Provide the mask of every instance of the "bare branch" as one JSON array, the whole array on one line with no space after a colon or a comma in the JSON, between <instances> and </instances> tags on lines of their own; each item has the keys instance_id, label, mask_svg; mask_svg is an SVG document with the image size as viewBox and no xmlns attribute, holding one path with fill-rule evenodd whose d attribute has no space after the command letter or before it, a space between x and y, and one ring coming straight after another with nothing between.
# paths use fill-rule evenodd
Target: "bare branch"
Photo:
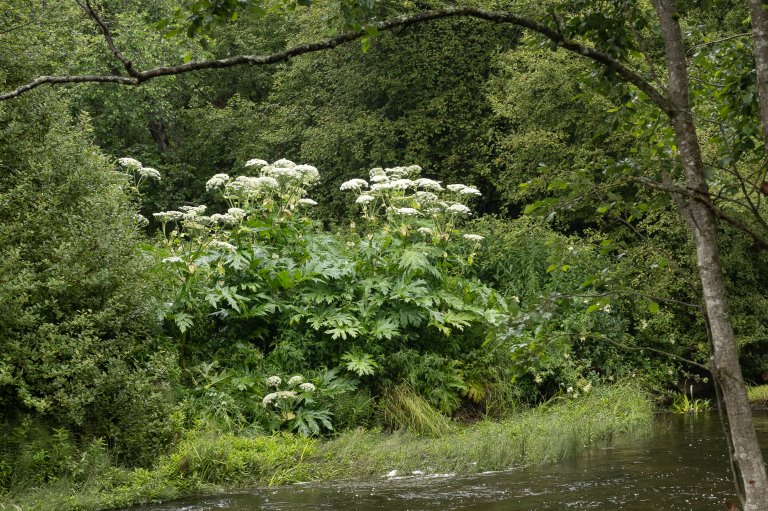
<instances>
[{"instance_id":1,"label":"bare branch","mask_svg":"<svg viewBox=\"0 0 768 511\"><path fill-rule=\"evenodd\" d=\"M108 30L95 11L91 8L92 14L99 24L115 56L122 61L131 75L131 79L113 76L54 76L40 77L12 91L0 95L0 101L11 99L41 85L47 84L51 85L69 83L94 82L110 82L125 85L139 85L156 77L175 75L207 69L225 68L244 65L258 66L280 63L297 56L333 48L361 38L367 34L366 29L342 34L317 42L301 45L271 55L239 55L217 60L197 61L176 65L159 67L145 71L139 71L128 67L129 61L115 48ZM509 12L488 11L472 7L457 7L424 11L419 13L400 16L373 25L381 32L440 19L460 17L467 17L485 20L491 22L515 25L538 33L564 49L590 59L615 73L642 91L669 116L673 114L664 95L641 76L638 72L611 56L592 47L569 39L545 25Z\"/></svg>"},{"instance_id":2,"label":"bare branch","mask_svg":"<svg viewBox=\"0 0 768 511\"><path fill-rule=\"evenodd\" d=\"M84 10L92 17L99 27L113 55L122 63L129 75L136 77L139 73L134 67L131 61L124 56L118 49L114 43L111 33L106 24L92 5L90 0L86 0L83 4L80 0L76 0L79 6Z\"/></svg>"}]
</instances>

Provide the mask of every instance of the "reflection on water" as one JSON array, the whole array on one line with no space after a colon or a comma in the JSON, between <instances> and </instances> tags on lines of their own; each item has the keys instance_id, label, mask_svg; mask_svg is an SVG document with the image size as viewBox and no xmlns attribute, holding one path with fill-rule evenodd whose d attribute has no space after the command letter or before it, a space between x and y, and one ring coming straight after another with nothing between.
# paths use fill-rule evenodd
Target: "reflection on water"
<instances>
[{"instance_id":1,"label":"reflection on water","mask_svg":"<svg viewBox=\"0 0 768 511\"><path fill-rule=\"evenodd\" d=\"M305 511L314 510L351 511L406 511L469 510L480 511L567 510L571 509L700 511L724 508L723 502L734 494L720 422L716 414L696 417L666 417L660 421L657 434L649 438L614 447L595 448L577 459L561 463L465 477L445 475L382 479L374 482L330 484L305 484L180 502L158 506L137 508L137 511L205 511L222 510ZM768 455L768 414L757 414L755 422L764 452Z\"/></svg>"}]
</instances>

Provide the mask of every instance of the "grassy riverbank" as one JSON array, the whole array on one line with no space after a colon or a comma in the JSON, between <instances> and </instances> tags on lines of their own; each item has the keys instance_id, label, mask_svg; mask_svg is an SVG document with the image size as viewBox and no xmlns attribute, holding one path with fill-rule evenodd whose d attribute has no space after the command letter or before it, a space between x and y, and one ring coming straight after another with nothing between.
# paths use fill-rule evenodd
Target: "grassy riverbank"
<instances>
[{"instance_id":1,"label":"grassy riverbank","mask_svg":"<svg viewBox=\"0 0 768 511\"><path fill-rule=\"evenodd\" d=\"M285 484L299 481L379 477L396 470L401 473L419 470L425 473L454 473L461 474L504 469L520 465L552 462L577 455L585 448L596 443L646 434L652 422L653 408L650 398L636 388L615 386L610 388L597 388L577 399L563 398L537 408L523 411L500 422L483 421L469 426L454 425L445 433L433 438L405 432L357 431L344 433L329 441L321 441L289 435L250 437L206 431L188 431L172 454L159 460L151 470L141 469L128 470L110 465L108 456L94 456L87 473L77 478L66 478L38 487L31 487L0 497L0 509L26 510L94 510L238 488Z\"/></svg>"},{"instance_id":2,"label":"grassy riverbank","mask_svg":"<svg viewBox=\"0 0 768 511\"><path fill-rule=\"evenodd\" d=\"M764 407L768 406L768 385L759 385L761 386L749 387L748 390L748 397L751 403L756 406Z\"/></svg>"}]
</instances>

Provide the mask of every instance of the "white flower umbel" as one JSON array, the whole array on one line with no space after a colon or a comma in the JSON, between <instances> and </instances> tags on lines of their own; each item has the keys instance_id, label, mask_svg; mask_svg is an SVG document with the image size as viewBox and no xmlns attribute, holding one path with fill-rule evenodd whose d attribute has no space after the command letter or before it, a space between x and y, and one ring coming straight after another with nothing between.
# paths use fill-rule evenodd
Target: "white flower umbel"
<instances>
[{"instance_id":1,"label":"white flower umbel","mask_svg":"<svg viewBox=\"0 0 768 511\"><path fill-rule=\"evenodd\" d=\"M406 190L416 186L416 184L413 180L409 179L402 178L391 182L392 189L402 190Z\"/></svg>"},{"instance_id":2,"label":"white flower umbel","mask_svg":"<svg viewBox=\"0 0 768 511\"><path fill-rule=\"evenodd\" d=\"M142 167L137 170L137 174L138 173L140 177L147 179L153 179L159 181L161 180L161 176L160 172L156 169L149 167Z\"/></svg>"},{"instance_id":3,"label":"white flower umbel","mask_svg":"<svg viewBox=\"0 0 768 511\"><path fill-rule=\"evenodd\" d=\"M362 179L356 178L344 182L340 187L340 191L353 190L359 190L363 188L368 188L368 182Z\"/></svg>"},{"instance_id":4,"label":"white flower umbel","mask_svg":"<svg viewBox=\"0 0 768 511\"><path fill-rule=\"evenodd\" d=\"M136 217L136 222L139 227L145 227L149 225L149 220L145 217L142 215L137 213L135 219Z\"/></svg>"},{"instance_id":5,"label":"white flower umbel","mask_svg":"<svg viewBox=\"0 0 768 511\"><path fill-rule=\"evenodd\" d=\"M373 183L380 183L384 182L389 181L389 177L383 174L379 174L377 175L371 176L370 181Z\"/></svg>"},{"instance_id":6,"label":"white flower umbel","mask_svg":"<svg viewBox=\"0 0 768 511\"><path fill-rule=\"evenodd\" d=\"M301 384L304 380L302 376L298 375L292 377L288 380L288 384L292 386L297 384Z\"/></svg>"},{"instance_id":7,"label":"white flower umbel","mask_svg":"<svg viewBox=\"0 0 768 511\"><path fill-rule=\"evenodd\" d=\"M371 195L365 194L363 194L358 197L357 196L356 203L359 204L367 204L375 200L375 197Z\"/></svg>"},{"instance_id":8,"label":"white flower umbel","mask_svg":"<svg viewBox=\"0 0 768 511\"><path fill-rule=\"evenodd\" d=\"M413 208L407 207L403 207L401 208L397 208L394 210L395 214L402 216L416 216L421 215L419 211Z\"/></svg>"},{"instance_id":9,"label":"white flower umbel","mask_svg":"<svg viewBox=\"0 0 768 511\"><path fill-rule=\"evenodd\" d=\"M417 232L426 236L428 235L432 235L433 233L433 229L426 227L421 227L417 229Z\"/></svg>"},{"instance_id":10,"label":"white flower umbel","mask_svg":"<svg viewBox=\"0 0 768 511\"><path fill-rule=\"evenodd\" d=\"M230 179L228 174L221 173L215 175L209 179L206 183L206 191L210 191L224 186Z\"/></svg>"},{"instance_id":11,"label":"white flower umbel","mask_svg":"<svg viewBox=\"0 0 768 511\"><path fill-rule=\"evenodd\" d=\"M297 201L298 205L314 206L318 204L317 202L312 199L308 198L302 198Z\"/></svg>"},{"instance_id":12,"label":"white flower umbel","mask_svg":"<svg viewBox=\"0 0 768 511\"><path fill-rule=\"evenodd\" d=\"M282 382L281 378L278 376L271 376L266 379L267 386L270 387L278 387Z\"/></svg>"},{"instance_id":13,"label":"white flower umbel","mask_svg":"<svg viewBox=\"0 0 768 511\"><path fill-rule=\"evenodd\" d=\"M310 185L314 184L318 182L320 178L320 174L316 167L306 164L300 164L295 167L295 171L299 172L302 178L302 182L306 185Z\"/></svg>"},{"instance_id":14,"label":"white flower umbel","mask_svg":"<svg viewBox=\"0 0 768 511\"><path fill-rule=\"evenodd\" d=\"M455 203L451 205L445 210L454 213L464 215L471 215L471 209L463 204Z\"/></svg>"},{"instance_id":15,"label":"white flower umbel","mask_svg":"<svg viewBox=\"0 0 768 511\"><path fill-rule=\"evenodd\" d=\"M182 206L179 208L184 214L185 218L197 217L197 216L201 215L206 211L207 207L206 205L200 205L198 206Z\"/></svg>"},{"instance_id":16,"label":"white flower umbel","mask_svg":"<svg viewBox=\"0 0 768 511\"><path fill-rule=\"evenodd\" d=\"M243 209L235 207L231 207L233 208L229 208L227 214L239 221L245 218L246 214L246 213Z\"/></svg>"},{"instance_id":17,"label":"white flower umbel","mask_svg":"<svg viewBox=\"0 0 768 511\"><path fill-rule=\"evenodd\" d=\"M172 211L168 211L153 213L153 217L161 223L165 223L171 221L176 221L182 219L185 215L180 211L170 210Z\"/></svg>"},{"instance_id":18,"label":"white flower umbel","mask_svg":"<svg viewBox=\"0 0 768 511\"><path fill-rule=\"evenodd\" d=\"M123 167L129 170L137 170L142 168L142 163L137 160L133 158L127 157L123 157L118 159L118 163Z\"/></svg>"},{"instance_id":19,"label":"white flower umbel","mask_svg":"<svg viewBox=\"0 0 768 511\"><path fill-rule=\"evenodd\" d=\"M209 246L213 248L222 250L231 251L235 251L236 247L230 243L218 240L212 240Z\"/></svg>"},{"instance_id":20,"label":"white flower umbel","mask_svg":"<svg viewBox=\"0 0 768 511\"><path fill-rule=\"evenodd\" d=\"M272 164L273 167L286 168L291 168L296 167L296 164L292 161L284 158L278 160L273 163Z\"/></svg>"},{"instance_id":21,"label":"white flower umbel","mask_svg":"<svg viewBox=\"0 0 768 511\"><path fill-rule=\"evenodd\" d=\"M463 184L450 184L446 187L449 191L454 192L460 192L465 189L467 188L467 186Z\"/></svg>"},{"instance_id":22,"label":"white flower umbel","mask_svg":"<svg viewBox=\"0 0 768 511\"><path fill-rule=\"evenodd\" d=\"M475 234L464 234L463 237L464 238L471 241L481 241L485 239L483 236Z\"/></svg>"},{"instance_id":23,"label":"white flower umbel","mask_svg":"<svg viewBox=\"0 0 768 511\"><path fill-rule=\"evenodd\" d=\"M246 167L250 167L255 166L259 168L266 166L269 163L264 160L255 158L247 161L244 165Z\"/></svg>"},{"instance_id":24,"label":"white flower umbel","mask_svg":"<svg viewBox=\"0 0 768 511\"><path fill-rule=\"evenodd\" d=\"M302 383L299 387L302 391L309 392L314 392L316 389L315 385L311 383L307 382L308 383Z\"/></svg>"},{"instance_id":25,"label":"white flower umbel","mask_svg":"<svg viewBox=\"0 0 768 511\"><path fill-rule=\"evenodd\" d=\"M458 192L463 195L482 196L481 192L477 189L473 187L465 187Z\"/></svg>"},{"instance_id":26,"label":"white flower umbel","mask_svg":"<svg viewBox=\"0 0 768 511\"><path fill-rule=\"evenodd\" d=\"M181 257L175 256L171 256L173 257L168 257L163 259L162 262L165 263L176 263L181 262L183 261Z\"/></svg>"},{"instance_id":27,"label":"white flower umbel","mask_svg":"<svg viewBox=\"0 0 768 511\"><path fill-rule=\"evenodd\" d=\"M434 191L441 191L444 189L440 183L440 182L431 179L425 178L420 178L415 180L416 186L425 190Z\"/></svg>"}]
</instances>

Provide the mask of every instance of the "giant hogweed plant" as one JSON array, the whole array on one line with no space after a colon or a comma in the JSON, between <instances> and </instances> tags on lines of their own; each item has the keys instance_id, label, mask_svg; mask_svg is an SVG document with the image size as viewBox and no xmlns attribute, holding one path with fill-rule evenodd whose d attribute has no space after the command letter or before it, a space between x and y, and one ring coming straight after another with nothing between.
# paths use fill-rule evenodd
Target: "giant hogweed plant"
<instances>
[{"instance_id":1,"label":"giant hogweed plant","mask_svg":"<svg viewBox=\"0 0 768 511\"><path fill-rule=\"evenodd\" d=\"M478 385L464 380L466 354L496 345L495 329L507 320L510 309L498 293L465 275L465 269L472 264L483 237L460 232L460 223L471 215L470 201L481 193L475 188L461 184L443 185L437 181L419 177L419 166L372 169L368 180L354 179L340 185L359 211L359 221L340 233L326 233L307 215L315 202L307 197L307 190L320 179L316 168L282 159L271 164L257 159L246 162L246 169L253 174L236 177L218 173L207 182L206 189L227 201L228 211L209 215L205 206L190 206L154 214L162 227L167 266L177 292L164 314L181 345L182 361L191 355L193 349L206 356L232 342L247 342L263 350L268 363L288 373L323 367L341 367L374 388L408 379L419 364L393 364L391 355L401 352L428 354L445 373L446 378L431 378L428 388L419 389L445 412L456 409L464 395L479 399ZM447 382L440 393L434 389Z\"/></svg>"}]
</instances>

